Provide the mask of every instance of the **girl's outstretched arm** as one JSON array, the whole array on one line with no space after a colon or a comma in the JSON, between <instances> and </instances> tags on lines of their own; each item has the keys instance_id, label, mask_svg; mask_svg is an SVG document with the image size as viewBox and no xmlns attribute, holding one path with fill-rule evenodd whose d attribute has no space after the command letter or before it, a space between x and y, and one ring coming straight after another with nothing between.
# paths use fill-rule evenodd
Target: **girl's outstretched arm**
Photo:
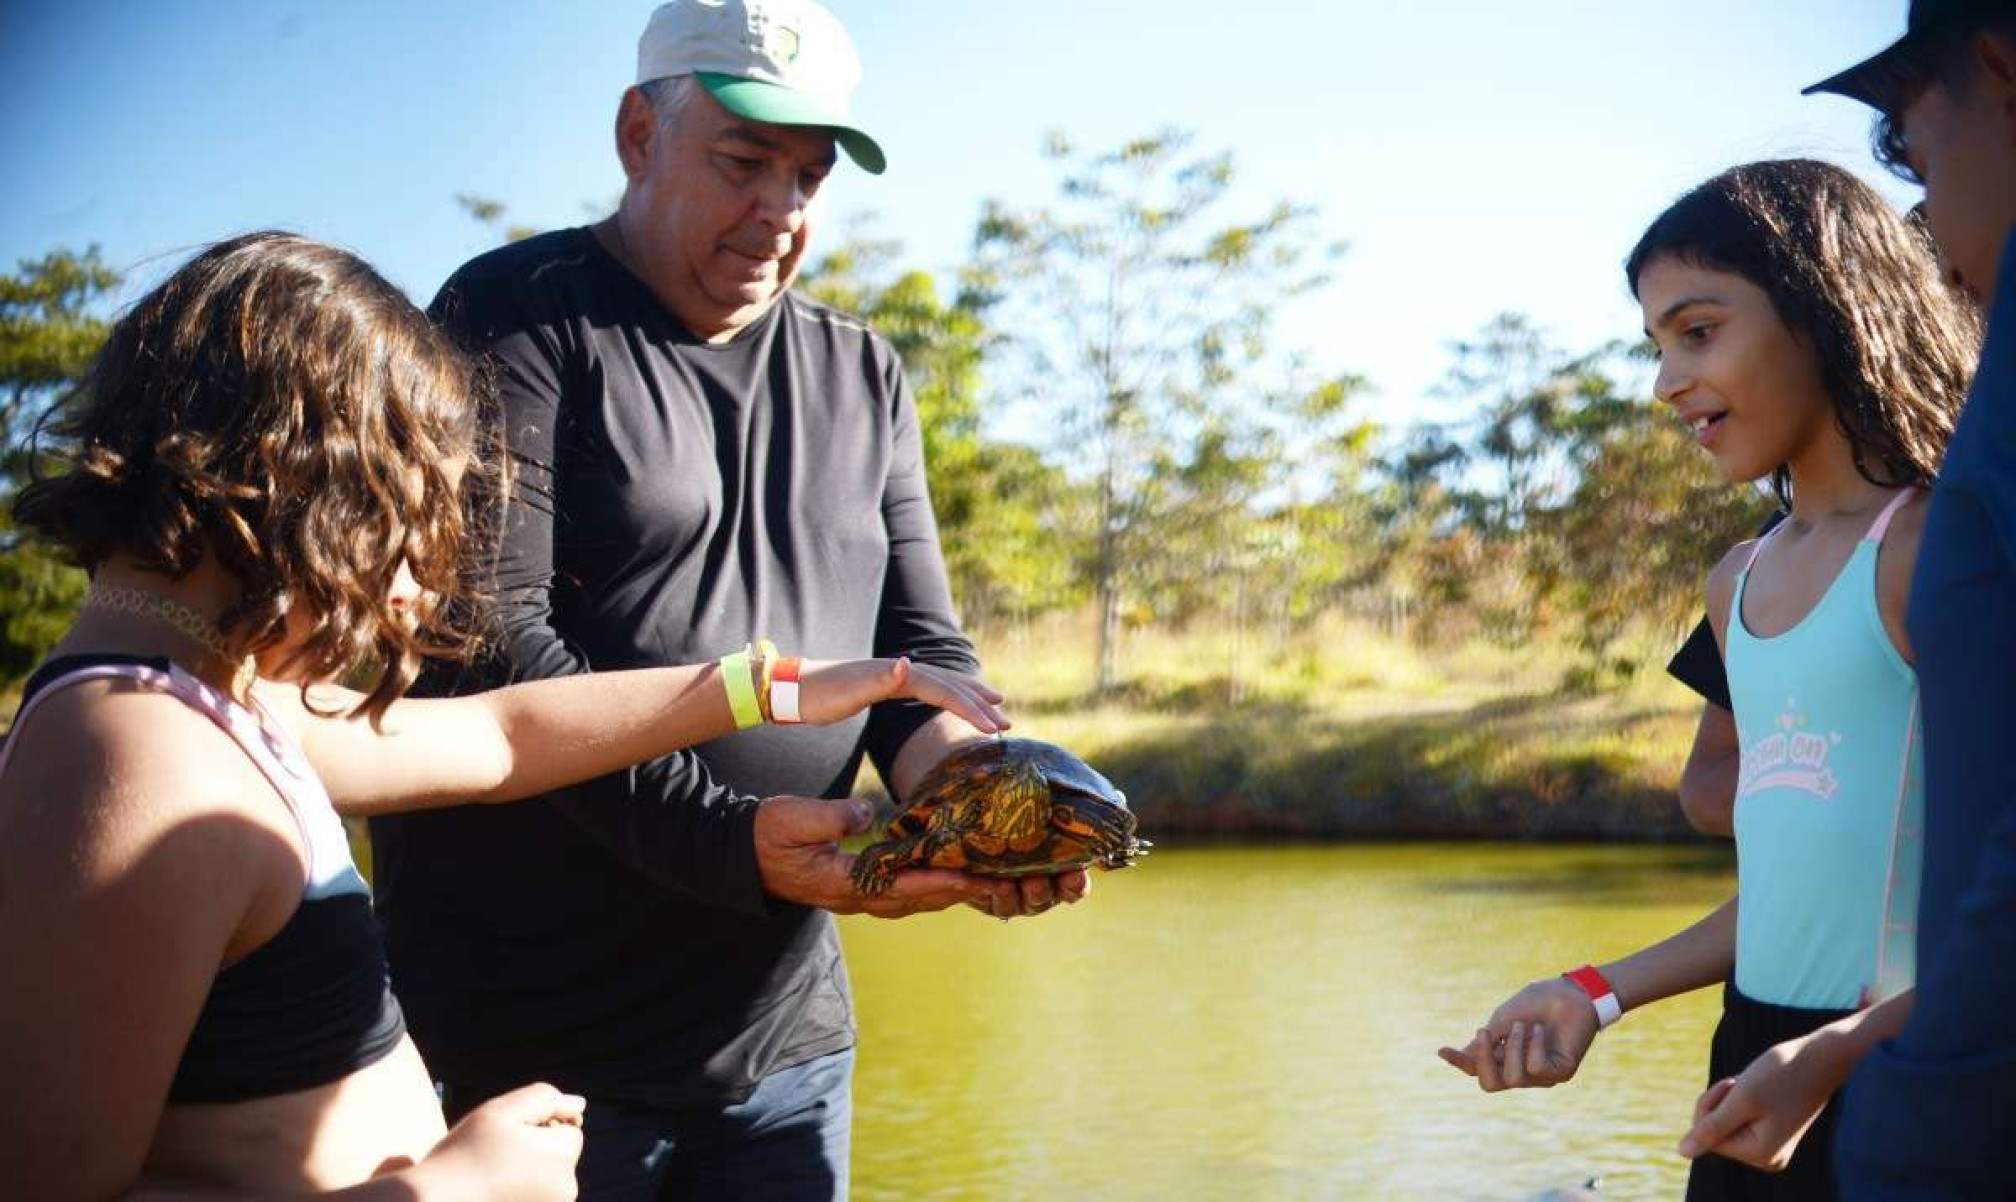
<instances>
[{"instance_id":1,"label":"girl's outstretched arm","mask_svg":"<svg viewBox=\"0 0 2016 1202\"><path fill-rule=\"evenodd\" d=\"M1445 1062L1475 1078L1486 1092L1525 1087L1550 1087L1573 1077L1600 1028L1593 1000L1577 985L1558 975L1531 983L1503 1003L1463 1048L1444 1046L1439 1053ZM1733 968L1738 899L1733 897L1703 919L1667 939L1600 968L1626 1012L1658 1000L1725 980Z\"/></svg>"},{"instance_id":2,"label":"girl's outstretched arm","mask_svg":"<svg viewBox=\"0 0 2016 1202\"><path fill-rule=\"evenodd\" d=\"M546 678L462 698L401 700L377 723L348 714L362 696L330 686L310 687L307 707L294 686L262 686L262 699L297 731L305 751L340 812L350 815L378 814L460 803L511 801L602 775L731 733L738 729L719 663ZM901 659L803 662L800 702L803 720L811 724L835 723L883 699L914 698L955 714L990 734L1008 726L999 694L974 677Z\"/></svg>"},{"instance_id":3,"label":"girl's outstretched arm","mask_svg":"<svg viewBox=\"0 0 2016 1202\"><path fill-rule=\"evenodd\" d=\"M1438 1053L1445 1062L1476 1079L1485 1092L1524 1087L1548 1087L1573 1078L1601 1026L1592 1001L1582 989L1561 976L1533 982L1504 1002L1463 1047L1444 1046ZM1659 943L1600 969L1625 1011L1727 978L1734 965L1737 898L1732 898L1701 921ZM1726 655L1726 630L1737 577L1751 557L1751 543L1734 546L1711 572L1707 584L1707 613L1719 651ZM1740 752L1732 719L1709 730L1712 714L1704 714L1703 728L1721 759ZM1728 790L1734 792L1732 763Z\"/></svg>"}]
</instances>

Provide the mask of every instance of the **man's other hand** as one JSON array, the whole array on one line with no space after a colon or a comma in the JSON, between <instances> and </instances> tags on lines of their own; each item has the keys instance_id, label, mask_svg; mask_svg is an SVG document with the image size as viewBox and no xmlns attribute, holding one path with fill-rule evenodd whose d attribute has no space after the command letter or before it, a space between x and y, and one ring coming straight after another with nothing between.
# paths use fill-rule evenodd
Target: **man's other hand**
<instances>
[{"instance_id":1,"label":"man's other hand","mask_svg":"<svg viewBox=\"0 0 2016 1202\"><path fill-rule=\"evenodd\" d=\"M858 799L819 799L786 795L766 799L758 806L754 828L755 849L763 888L772 897L841 914L862 913L885 918L898 918L966 903L1006 917L1021 911L1022 895L1015 881L977 877L947 870L909 869L895 873L890 889L875 897L862 896L850 876L855 857L840 850L840 839L868 830L873 816L867 803Z\"/></svg>"}]
</instances>

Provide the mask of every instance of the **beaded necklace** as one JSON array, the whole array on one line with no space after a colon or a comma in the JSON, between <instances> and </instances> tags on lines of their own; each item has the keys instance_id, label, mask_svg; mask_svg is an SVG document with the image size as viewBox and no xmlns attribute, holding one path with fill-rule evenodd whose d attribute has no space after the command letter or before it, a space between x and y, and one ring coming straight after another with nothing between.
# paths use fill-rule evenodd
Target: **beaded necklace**
<instances>
[{"instance_id":1,"label":"beaded necklace","mask_svg":"<svg viewBox=\"0 0 2016 1202\"><path fill-rule=\"evenodd\" d=\"M103 584L94 580L88 588L83 608L134 616L164 624L202 645L223 663L237 663L233 678L234 692L242 696L256 674L256 664L250 656L235 656L215 623L193 608L148 590L125 586Z\"/></svg>"}]
</instances>

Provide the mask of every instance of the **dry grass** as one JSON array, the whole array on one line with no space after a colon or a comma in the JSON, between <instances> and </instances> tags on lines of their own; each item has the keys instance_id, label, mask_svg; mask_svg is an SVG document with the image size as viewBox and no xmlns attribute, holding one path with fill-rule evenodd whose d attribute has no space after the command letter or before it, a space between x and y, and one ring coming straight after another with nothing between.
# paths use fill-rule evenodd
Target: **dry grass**
<instances>
[{"instance_id":1,"label":"dry grass","mask_svg":"<svg viewBox=\"0 0 2016 1202\"><path fill-rule=\"evenodd\" d=\"M1092 697L1093 660L1090 622L1067 617L984 639L982 651L991 679L1009 694L1019 731L1069 745L1106 771L1127 791L1148 824L1160 829L1262 834L1673 837L1686 832L1671 793L1699 708L1692 695L1653 671L1615 691L1587 697L1562 691L1559 681L1573 658L1564 648L1509 649L1482 643L1431 651L1340 618L1287 634L1235 638L1223 628L1133 634L1123 649L1123 686L1109 697Z\"/></svg>"}]
</instances>

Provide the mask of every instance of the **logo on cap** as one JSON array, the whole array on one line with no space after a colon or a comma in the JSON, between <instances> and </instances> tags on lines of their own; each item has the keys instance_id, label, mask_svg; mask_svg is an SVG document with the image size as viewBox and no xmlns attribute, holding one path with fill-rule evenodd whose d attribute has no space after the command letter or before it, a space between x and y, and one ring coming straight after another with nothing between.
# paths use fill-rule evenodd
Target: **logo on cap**
<instances>
[{"instance_id":1,"label":"logo on cap","mask_svg":"<svg viewBox=\"0 0 2016 1202\"><path fill-rule=\"evenodd\" d=\"M801 33L797 26L778 21L759 0L752 0L747 5L747 37L745 44L780 67L790 66L796 62L801 51Z\"/></svg>"},{"instance_id":2,"label":"logo on cap","mask_svg":"<svg viewBox=\"0 0 2016 1202\"><path fill-rule=\"evenodd\" d=\"M769 30L766 37L766 50L773 59L783 64L790 64L796 61L800 52L800 34L793 28L782 26L776 26Z\"/></svg>"}]
</instances>

